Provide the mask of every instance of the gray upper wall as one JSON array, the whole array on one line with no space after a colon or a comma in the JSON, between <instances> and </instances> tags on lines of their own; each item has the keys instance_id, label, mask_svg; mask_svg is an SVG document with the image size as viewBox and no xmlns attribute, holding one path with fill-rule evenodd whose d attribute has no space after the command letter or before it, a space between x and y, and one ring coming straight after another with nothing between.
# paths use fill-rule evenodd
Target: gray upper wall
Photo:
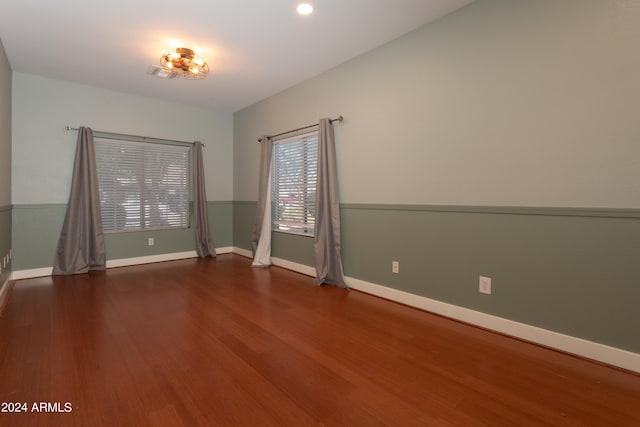
<instances>
[{"instance_id":1,"label":"gray upper wall","mask_svg":"<svg viewBox=\"0 0 640 427\"><path fill-rule=\"evenodd\" d=\"M233 154L233 118L231 113L222 113L175 103L55 80L22 73L13 72L13 204L52 204L66 203L68 199L77 133L65 130L65 126L89 126L95 130L189 141L199 140L207 144L203 152L208 200L232 200Z\"/></svg>"},{"instance_id":2,"label":"gray upper wall","mask_svg":"<svg viewBox=\"0 0 640 427\"><path fill-rule=\"evenodd\" d=\"M481 0L301 84L234 114L234 200L257 200L258 136L278 132L315 122L321 117L344 115L347 120L335 126L342 202L351 203L640 208L640 183L637 178L640 128L640 86L637 74L640 64L636 43L640 38L640 2L611 0Z\"/></svg>"},{"instance_id":3,"label":"gray upper wall","mask_svg":"<svg viewBox=\"0 0 640 427\"><path fill-rule=\"evenodd\" d=\"M4 50L2 40L0 40L0 260L10 252L12 236L11 187L11 170L12 166L11 153L11 109L12 87L12 71ZM10 276L12 269L11 263L6 266L3 262L0 266L0 293L5 282Z\"/></svg>"},{"instance_id":4,"label":"gray upper wall","mask_svg":"<svg viewBox=\"0 0 640 427\"><path fill-rule=\"evenodd\" d=\"M11 204L11 157L11 117L12 81L12 71L9 63L1 39L0 41L0 207L6 206Z\"/></svg>"}]
</instances>

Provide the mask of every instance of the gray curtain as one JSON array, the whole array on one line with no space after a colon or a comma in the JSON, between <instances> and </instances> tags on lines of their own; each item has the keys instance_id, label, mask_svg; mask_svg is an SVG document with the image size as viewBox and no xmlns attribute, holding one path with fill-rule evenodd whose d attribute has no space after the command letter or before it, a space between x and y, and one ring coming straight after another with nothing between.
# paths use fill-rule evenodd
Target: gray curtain
<instances>
[{"instance_id":1,"label":"gray curtain","mask_svg":"<svg viewBox=\"0 0 640 427\"><path fill-rule=\"evenodd\" d=\"M349 290L345 282L342 268L340 242L340 216L334 132L330 119L321 119L319 123L318 142L318 152L316 200L316 217L314 243L314 247L316 267L316 282L336 285Z\"/></svg>"},{"instance_id":2,"label":"gray curtain","mask_svg":"<svg viewBox=\"0 0 640 427\"><path fill-rule=\"evenodd\" d=\"M106 255L102 225L101 210L100 205L93 133L90 128L82 127L78 130L78 135L69 200L65 217L55 256L53 270L53 275L65 275L86 273L91 270L104 270L106 266Z\"/></svg>"},{"instance_id":3,"label":"gray curtain","mask_svg":"<svg viewBox=\"0 0 640 427\"><path fill-rule=\"evenodd\" d=\"M202 142L195 142L192 150L193 172L194 202L195 238L196 246L196 251L199 257L203 258L208 256L212 257L216 257L215 247L209 233L205 186L203 160L202 157Z\"/></svg>"},{"instance_id":4,"label":"gray curtain","mask_svg":"<svg viewBox=\"0 0 640 427\"><path fill-rule=\"evenodd\" d=\"M257 209L254 226L252 234L252 247L253 261L252 266L257 267L265 267L271 265L270 255L271 249L271 196L270 192L271 164L273 145L272 140L267 136L263 136L262 140L259 175L259 185Z\"/></svg>"}]
</instances>

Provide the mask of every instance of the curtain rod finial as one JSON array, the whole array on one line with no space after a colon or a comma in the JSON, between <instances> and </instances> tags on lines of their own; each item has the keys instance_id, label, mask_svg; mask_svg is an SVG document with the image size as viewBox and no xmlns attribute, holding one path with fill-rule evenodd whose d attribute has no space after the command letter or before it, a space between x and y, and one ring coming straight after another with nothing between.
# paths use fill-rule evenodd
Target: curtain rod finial
<instances>
[{"instance_id":1,"label":"curtain rod finial","mask_svg":"<svg viewBox=\"0 0 640 427\"><path fill-rule=\"evenodd\" d=\"M337 120L340 122L342 122L344 119L345 118L341 115L340 115Z\"/></svg>"}]
</instances>

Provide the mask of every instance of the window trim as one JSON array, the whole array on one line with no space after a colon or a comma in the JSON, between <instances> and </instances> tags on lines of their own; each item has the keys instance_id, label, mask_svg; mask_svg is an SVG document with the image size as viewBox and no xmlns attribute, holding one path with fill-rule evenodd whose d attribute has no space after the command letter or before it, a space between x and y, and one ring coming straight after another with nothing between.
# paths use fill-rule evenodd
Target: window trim
<instances>
[{"instance_id":1,"label":"window trim","mask_svg":"<svg viewBox=\"0 0 640 427\"><path fill-rule=\"evenodd\" d=\"M146 222L142 217L138 228L102 230L104 234L116 234L136 232L145 232L163 230L183 230L191 228L192 216L192 198L193 194L192 183L192 152L193 144L184 142L159 139L101 132L94 132L94 145L96 145L96 154L97 154L97 144L116 144L120 143L143 146L147 145L170 146L182 147L186 149L186 207L187 211L186 220L186 224L182 224L175 226L155 226L145 227ZM104 217L102 201L100 201L101 213L103 217L103 229L104 227ZM96 166L99 175L100 166L96 155ZM99 192L102 188L99 182Z\"/></svg>"},{"instance_id":2,"label":"window trim","mask_svg":"<svg viewBox=\"0 0 640 427\"><path fill-rule=\"evenodd\" d=\"M313 209L313 227L306 227L307 222L302 222L304 228L302 231L296 230L277 228L277 200L274 196L276 191L275 172L276 150L276 146L279 145L301 140L311 136L315 136L315 142L316 146L315 155L315 169L316 185L313 190L314 194L317 187L317 158L318 130L313 130L273 141L273 151L271 169L270 173L271 187L270 198L271 196L271 231L273 232L289 234L314 238L316 228L315 215L315 195L311 202ZM305 172L304 177L305 180L309 178L309 174ZM308 216L307 212L303 211L303 216ZM306 157L303 157L303 162L307 162ZM310 228L310 231L304 231Z\"/></svg>"}]
</instances>

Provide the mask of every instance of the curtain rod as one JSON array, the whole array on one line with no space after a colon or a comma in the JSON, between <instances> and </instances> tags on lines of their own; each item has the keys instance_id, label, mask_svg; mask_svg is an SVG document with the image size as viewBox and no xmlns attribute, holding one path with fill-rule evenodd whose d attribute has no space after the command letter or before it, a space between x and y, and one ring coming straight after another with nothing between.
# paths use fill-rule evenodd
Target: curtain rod
<instances>
[{"instance_id":1,"label":"curtain rod","mask_svg":"<svg viewBox=\"0 0 640 427\"><path fill-rule=\"evenodd\" d=\"M278 133L279 134L271 135L267 136L269 139L284 135L295 132L311 128L319 125L319 123L315 123L317 124L314 124L302 127L284 132ZM343 122L344 118L341 114L339 117L334 119L330 119L331 124L332 123L336 121ZM262 142L263 138L258 138L257 142Z\"/></svg>"},{"instance_id":2,"label":"curtain rod","mask_svg":"<svg viewBox=\"0 0 640 427\"><path fill-rule=\"evenodd\" d=\"M158 138L134 135L122 134L110 132L98 131L93 131L94 135L107 139L116 139L133 140L131 141L171 144L175 145L178 144L187 144L192 145L198 141L193 142L173 140ZM67 125L64 130L71 131L78 131L80 128L74 128ZM201 145L205 148L205 143Z\"/></svg>"}]
</instances>

